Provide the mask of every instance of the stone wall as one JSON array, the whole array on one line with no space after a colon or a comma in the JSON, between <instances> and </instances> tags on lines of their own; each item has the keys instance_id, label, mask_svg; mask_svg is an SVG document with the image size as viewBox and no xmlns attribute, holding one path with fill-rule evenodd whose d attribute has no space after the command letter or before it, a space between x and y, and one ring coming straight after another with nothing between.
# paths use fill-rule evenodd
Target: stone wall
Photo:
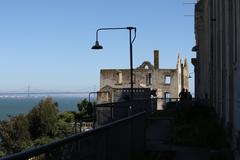
<instances>
[{"instance_id":1,"label":"stone wall","mask_svg":"<svg viewBox=\"0 0 240 160\"><path fill-rule=\"evenodd\" d=\"M181 68L181 62L180 55L178 56L177 65L175 69L160 69L158 59L159 57L157 49L154 52L154 66L148 61L143 62L140 66L133 70L133 83L134 81L133 88L148 88L152 90L157 90L157 97L162 98L177 98L180 91L183 87L188 89L188 70L187 61L183 64L183 68ZM102 91L107 86L113 88L119 89L124 88L130 88L130 69L101 69L100 74L100 87ZM182 87L182 78L181 77L183 71L184 82ZM159 107L158 109L163 109Z\"/></svg>"}]
</instances>

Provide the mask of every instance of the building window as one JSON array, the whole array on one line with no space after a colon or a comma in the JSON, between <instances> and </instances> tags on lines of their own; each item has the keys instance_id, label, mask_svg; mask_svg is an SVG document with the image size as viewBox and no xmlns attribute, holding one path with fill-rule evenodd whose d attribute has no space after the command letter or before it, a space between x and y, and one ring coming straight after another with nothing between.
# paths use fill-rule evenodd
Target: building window
<instances>
[{"instance_id":1,"label":"building window","mask_svg":"<svg viewBox=\"0 0 240 160\"><path fill-rule=\"evenodd\" d=\"M137 75L133 74L133 83L136 83L136 76Z\"/></svg>"},{"instance_id":2,"label":"building window","mask_svg":"<svg viewBox=\"0 0 240 160\"><path fill-rule=\"evenodd\" d=\"M149 85L152 85L152 74L150 72L148 75Z\"/></svg>"},{"instance_id":3,"label":"building window","mask_svg":"<svg viewBox=\"0 0 240 160\"><path fill-rule=\"evenodd\" d=\"M117 79L118 77L117 82L118 84L122 84L122 72L118 72L117 75Z\"/></svg>"},{"instance_id":4,"label":"building window","mask_svg":"<svg viewBox=\"0 0 240 160\"><path fill-rule=\"evenodd\" d=\"M169 92L165 92L164 95L165 101L166 103L171 101L171 93Z\"/></svg>"},{"instance_id":5,"label":"building window","mask_svg":"<svg viewBox=\"0 0 240 160\"><path fill-rule=\"evenodd\" d=\"M146 85L152 85L152 74L150 73L149 72L146 76Z\"/></svg>"},{"instance_id":6,"label":"building window","mask_svg":"<svg viewBox=\"0 0 240 160\"><path fill-rule=\"evenodd\" d=\"M171 84L171 76L165 76L165 78L164 83L167 84Z\"/></svg>"}]
</instances>

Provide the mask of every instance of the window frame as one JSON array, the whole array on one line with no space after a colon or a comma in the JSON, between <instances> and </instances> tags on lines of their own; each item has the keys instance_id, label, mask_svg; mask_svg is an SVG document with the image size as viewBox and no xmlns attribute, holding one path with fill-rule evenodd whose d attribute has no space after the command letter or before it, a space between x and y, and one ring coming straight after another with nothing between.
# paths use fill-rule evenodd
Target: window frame
<instances>
[{"instance_id":1,"label":"window frame","mask_svg":"<svg viewBox=\"0 0 240 160\"><path fill-rule=\"evenodd\" d=\"M172 77L169 75L165 75L164 80L164 84L167 85L171 85Z\"/></svg>"}]
</instances>

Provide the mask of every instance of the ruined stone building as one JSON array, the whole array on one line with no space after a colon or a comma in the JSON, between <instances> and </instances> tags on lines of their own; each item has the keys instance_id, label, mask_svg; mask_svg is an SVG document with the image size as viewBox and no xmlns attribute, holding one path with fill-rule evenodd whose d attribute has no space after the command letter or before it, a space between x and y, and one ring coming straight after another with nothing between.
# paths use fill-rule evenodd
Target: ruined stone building
<instances>
[{"instance_id":1,"label":"ruined stone building","mask_svg":"<svg viewBox=\"0 0 240 160\"><path fill-rule=\"evenodd\" d=\"M240 154L240 85L239 81L240 77L240 0L199 0L198 1L195 7L195 24L196 46L192 48L196 53L196 58L191 60L195 67L195 87L196 97L205 101L215 108L220 120L227 129L232 139L232 145L235 151L237 158L235 159L240 159L239 152Z\"/></svg>"},{"instance_id":2,"label":"ruined stone building","mask_svg":"<svg viewBox=\"0 0 240 160\"><path fill-rule=\"evenodd\" d=\"M143 91L147 92L147 90L138 90L143 89L156 90L157 97L162 98L178 98L179 92L181 91L182 87L188 89L188 67L186 58L183 65L181 62L180 55L178 56L176 68L172 69L163 69L159 68L159 51L155 49L154 54L154 64L152 64L148 61L143 62L141 65L133 70L133 84L134 90L139 89L136 91L143 92ZM117 90L125 88L130 88L130 69L101 69L100 74L100 91L109 91L112 93ZM118 101L113 97L107 97L113 101ZM149 98L143 96L140 98ZM104 97L106 101L106 96L104 96ZM140 96L134 96L135 98ZM160 109L162 108L157 108Z\"/></svg>"}]
</instances>

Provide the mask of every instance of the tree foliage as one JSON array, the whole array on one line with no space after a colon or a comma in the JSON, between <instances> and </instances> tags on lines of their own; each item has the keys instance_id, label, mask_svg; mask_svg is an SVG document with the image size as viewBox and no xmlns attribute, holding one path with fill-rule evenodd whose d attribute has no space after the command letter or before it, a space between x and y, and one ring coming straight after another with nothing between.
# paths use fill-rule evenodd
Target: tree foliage
<instances>
[{"instance_id":1,"label":"tree foliage","mask_svg":"<svg viewBox=\"0 0 240 160\"><path fill-rule=\"evenodd\" d=\"M78 107L79 112L82 112L87 110L88 100L86 98L84 99L77 105Z\"/></svg>"},{"instance_id":2,"label":"tree foliage","mask_svg":"<svg viewBox=\"0 0 240 160\"><path fill-rule=\"evenodd\" d=\"M64 112L60 114L59 113L57 126L58 134L57 132L58 136L63 137L67 136L67 135L71 134L73 125L75 118L75 112Z\"/></svg>"},{"instance_id":3,"label":"tree foliage","mask_svg":"<svg viewBox=\"0 0 240 160\"><path fill-rule=\"evenodd\" d=\"M11 153L18 152L22 150L31 146L32 146L31 140L31 136L29 130L29 126L27 118L23 115L17 115L19 116L10 117L12 118L8 121L1 121L0 124L0 136L2 145L5 149L7 153Z\"/></svg>"},{"instance_id":4,"label":"tree foliage","mask_svg":"<svg viewBox=\"0 0 240 160\"><path fill-rule=\"evenodd\" d=\"M72 112L64 112L60 114L59 113L58 119L60 119L68 123L70 123L74 121L74 114L76 113Z\"/></svg>"},{"instance_id":5,"label":"tree foliage","mask_svg":"<svg viewBox=\"0 0 240 160\"><path fill-rule=\"evenodd\" d=\"M12 117L4 121L0 121L0 157L8 154L18 152L30 147L45 144L50 142L56 140L63 138L73 133L73 126L76 121L76 117L82 117L87 115L87 110L88 102L85 98L79 105L81 105L81 109L79 113L73 112L67 112L59 113L58 104L54 102L52 98L47 98L40 101L38 105L33 108L27 115L20 115Z\"/></svg>"},{"instance_id":6,"label":"tree foliage","mask_svg":"<svg viewBox=\"0 0 240 160\"><path fill-rule=\"evenodd\" d=\"M35 146L38 146L49 143L55 140L58 140L58 137L51 138L47 136L42 136L44 137L38 137L38 138L33 140Z\"/></svg>"},{"instance_id":7,"label":"tree foliage","mask_svg":"<svg viewBox=\"0 0 240 160\"><path fill-rule=\"evenodd\" d=\"M86 98L84 99L79 103L77 105L79 112L79 113L75 115L75 117L77 120L78 121L82 118L88 116L87 111L88 101Z\"/></svg>"},{"instance_id":8,"label":"tree foliage","mask_svg":"<svg viewBox=\"0 0 240 160\"><path fill-rule=\"evenodd\" d=\"M95 100L94 102L89 102L86 98L84 99L77 105L78 107L79 112L79 116L80 118L84 117L91 116L91 115L94 110L93 106L97 105L96 104Z\"/></svg>"},{"instance_id":9,"label":"tree foliage","mask_svg":"<svg viewBox=\"0 0 240 160\"><path fill-rule=\"evenodd\" d=\"M35 138L43 136L47 136L52 137L56 135L57 134L57 130L58 112L59 112L56 103L53 102L52 98L47 98L43 100L41 100L41 101L37 106L32 109L28 115L28 118L30 126L30 131L33 137Z\"/></svg>"}]
</instances>

